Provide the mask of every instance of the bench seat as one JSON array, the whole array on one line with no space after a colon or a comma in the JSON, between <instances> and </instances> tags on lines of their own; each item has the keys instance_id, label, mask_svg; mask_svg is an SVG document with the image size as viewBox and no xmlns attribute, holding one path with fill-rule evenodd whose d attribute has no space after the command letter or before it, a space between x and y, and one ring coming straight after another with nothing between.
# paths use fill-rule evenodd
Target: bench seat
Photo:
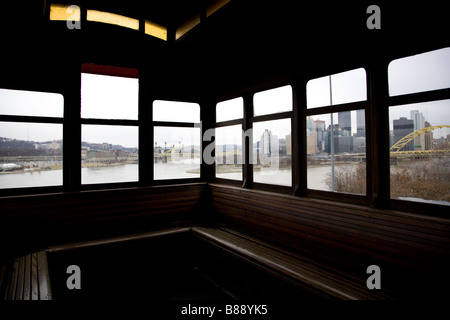
<instances>
[{"instance_id":1,"label":"bench seat","mask_svg":"<svg viewBox=\"0 0 450 320\"><path fill-rule=\"evenodd\" d=\"M2 265L0 271L0 294L3 300L52 300L52 295L46 253L45 251L40 251L17 258L10 262Z\"/></svg>"},{"instance_id":2,"label":"bench seat","mask_svg":"<svg viewBox=\"0 0 450 320\"><path fill-rule=\"evenodd\" d=\"M332 270L317 262L251 237L227 228L193 227L192 230L195 236L205 241L253 264L268 271L291 281L319 296L335 299L356 300L393 299L388 293L382 290L371 290L367 288L366 283L364 279L358 279L351 275Z\"/></svg>"}]
</instances>

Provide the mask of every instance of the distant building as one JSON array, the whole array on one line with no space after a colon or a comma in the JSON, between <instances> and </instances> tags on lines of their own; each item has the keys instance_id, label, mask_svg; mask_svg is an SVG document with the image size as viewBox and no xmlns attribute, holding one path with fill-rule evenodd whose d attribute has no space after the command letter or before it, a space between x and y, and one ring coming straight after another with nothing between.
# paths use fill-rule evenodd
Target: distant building
<instances>
[{"instance_id":1,"label":"distant building","mask_svg":"<svg viewBox=\"0 0 450 320\"><path fill-rule=\"evenodd\" d=\"M365 127L365 110L358 110L356 111L357 125L357 132L356 136L359 137L364 137L366 136Z\"/></svg>"},{"instance_id":2,"label":"distant building","mask_svg":"<svg viewBox=\"0 0 450 320\"><path fill-rule=\"evenodd\" d=\"M392 145L396 143L401 139L414 131L414 121L406 118L405 117L401 117L398 119L393 120L393 124L394 128L393 132L394 134ZM403 147L402 151L412 151L413 149L413 142L409 143Z\"/></svg>"},{"instance_id":3,"label":"distant building","mask_svg":"<svg viewBox=\"0 0 450 320\"><path fill-rule=\"evenodd\" d=\"M260 141L260 147L259 151L261 155L262 154L270 157L272 150L272 145L271 141L272 137L272 133L270 130L266 129L265 130L262 135Z\"/></svg>"},{"instance_id":4,"label":"distant building","mask_svg":"<svg viewBox=\"0 0 450 320\"><path fill-rule=\"evenodd\" d=\"M424 150L431 150L432 148L433 133L431 131L424 133L424 141L425 143L423 151ZM431 127L431 124L427 121L425 121L425 128L430 127Z\"/></svg>"},{"instance_id":5,"label":"distant building","mask_svg":"<svg viewBox=\"0 0 450 320\"><path fill-rule=\"evenodd\" d=\"M410 110L411 118L414 122L414 131L422 129L425 127L425 122L423 114L421 113L417 110ZM413 150L425 150L425 135L421 135L417 137L414 140Z\"/></svg>"},{"instance_id":6,"label":"distant building","mask_svg":"<svg viewBox=\"0 0 450 320\"><path fill-rule=\"evenodd\" d=\"M348 135L351 135L351 113L350 111L346 111L344 112L339 112L338 115L338 126L340 130L344 130L348 132Z\"/></svg>"}]
</instances>

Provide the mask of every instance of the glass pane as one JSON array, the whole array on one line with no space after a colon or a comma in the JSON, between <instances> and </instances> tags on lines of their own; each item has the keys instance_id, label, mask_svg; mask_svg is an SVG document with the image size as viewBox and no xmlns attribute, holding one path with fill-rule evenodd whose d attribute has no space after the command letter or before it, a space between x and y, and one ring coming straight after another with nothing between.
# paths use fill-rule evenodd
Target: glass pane
<instances>
[{"instance_id":1,"label":"glass pane","mask_svg":"<svg viewBox=\"0 0 450 320\"><path fill-rule=\"evenodd\" d=\"M195 103L172 101L155 100L153 103L153 120L156 121L179 122L196 123L200 123L200 108L199 104Z\"/></svg>"},{"instance_id":2,"label":"glass pane","mask_svg":"<svg viewBox=\"0 0 450 320\"><path fill-rule=\"evenodd\" d=\"M55 4L51 4L50 7L50 12L49 19L53 21L65 21L69 20L74 21L80 21L80 8L77 6L73 5Z\"/></svg>"},{"instance_id":3,"label":"glass pane","mask_svg":"<svg viewBox=\"0 0 450 320\"><path fill-rule=\"evenodd\" d=\"M63 148L62 133L62 124L25 123L9 122L0 122L0 189L45 186L55 186L62 185Z\"/></svg>"},{"instance_id":4,"label":"glass pane","mask_svg":"<svg viewBox=\"0 0 450 320\"><path fill-rule=\"evenodd\" d=\"M292 88L290 85L259 92L254 95L254 115L257 116L276 113L284 112L288 111L292 111Z\"/></svg>"},{"instance_id":5,"label":"glass pane","mask_svg":"<svg viewBox=\"0 0 450 320\"><path fill-rule=\"evenodd\" d=\"M233 99L217 103L216 108L216 122L229 121L227 120L243 119L243 97Z\"/></svg>"},{"instance_id":6,"label":"glass pane","mask_svg":"<svg viewBox=\"0 0 450 320\"><path fill-rule=\"evenodd\" d=\"M61 94L41 92L17 90L0 89L0 114L7 115L33 116L52 117L63 117L64 103L64 99Z\"/></svg>"},{"instance_id":7,"label":"glass pane","mask_svg":"<svg viewBox=\"0 0 450 320\"><path fill-rule=\"evenodd\" d=\"M156 23L152 22L148 20L145 20L145 33L152 36L156 37L165 41L167 41L167 28Z\"/></svg>"},{"instance_id":8,"label":"glass pane","mask_svg":"<svg viewBox=\"0 0 450 320\"><path fill-rule=\"evenodd\" d=\"M307 108L313 108L348 103L367 100L366 77L365 69L360 68L349 71L319 78L308 81L307 86Z\"/></svg>"},{"instance_id":9,"label":"glass pane","mask_svg":"<svg viewBox=\"0 0 450 320\"><path fill-rule=\"evenodd\" d=\"M200 178L201 151L200 128L168 127L154 127L154 180L172 179L193 178Z\"/></svg>"},{"instance_id":10,"label":"glass pane","mask_svg":"<svg viewBox=\"0 0 450 320\"><path fill-rule=\"evenodd\" d=\"M81 152L82 168L82 184L110 183L121 182L129 182L138 181L138 160L139 156L138 143L138 127L130 126L90 125L82 125L82 148Z\"/></svg>"},{"instance_id":11,"label":"glass pane","mask_svg":"<svg viewBox=\"0 0 450 320\"><path fill-rule=\"evenodd\" d=\"M388 71L389 79L389 91L391 96L442 89L450 87L450 48L446 48L404 58L392 61L389 65Z\"/></svg>"},{"instance_id":12,"label":"glass pane","mask_svg":"<svg viewBox=\"0 0 450 320\"><path fill-rule=\"evenodd\" d=\"M450 205L450 100L438 101L391 107L389 111L390 121L390 156L391 198Z\"/></svg>"},{"instance_id":13,"label":"glass pane","mask_svg":"<svg viewBox=\"0 0 450 320\"><path fill-rule=\"evenodd\" d=\"M216 164L216 177L235 180L242 180L242 125L236 125L234 126L221 127L215 129L215 140L216 148L215 146Z\"/></svg>"},{"instance_id":14,"label":"glass pane","mask_svg":"<svg viewBox=\"0 0 450 320\"><path fill-rule=\"evenodd\" d=\"M135 30L139 30L139 20L125 16L117 14L106 12L94 10L87 10L86 20L89 21L111 24L132 29Z\"/></svg>"},{"instance_id":15,"label":"glass pane","mask_svg":"<svg viewBox=\"0 0 450 320\"><path fill-rule=\"evenodd\" d=\"M325 114L313 116L306 119L307 131L307 185L309 189L358 194L366 194L366 148L365 125L365 114L364 110L356 110L329 114Z\"/></svg>"},{"instance_id":16,"label":"glass pane","mask_svg":"<svg viewBox=\"0 0 450 320\"><path fill-rule=\"evenodd\" d=\"M131 78L84 73L81 74L81 118L104 119L115 119L138 120L138 100L139 80L135 78Z\"/></svg>"},{"instance_id":17,"label":"glass pane","mask_svg":"<svg viewBox=\"0 0 450 320\"><path fill-rule=\"evenodd\" d=\"M292 186L291 159L292 154L291 143L291 119L276 120L257 122L253 123L253 156L254 182L264 183L288 186Z\"/></svg>"}]
</instances>

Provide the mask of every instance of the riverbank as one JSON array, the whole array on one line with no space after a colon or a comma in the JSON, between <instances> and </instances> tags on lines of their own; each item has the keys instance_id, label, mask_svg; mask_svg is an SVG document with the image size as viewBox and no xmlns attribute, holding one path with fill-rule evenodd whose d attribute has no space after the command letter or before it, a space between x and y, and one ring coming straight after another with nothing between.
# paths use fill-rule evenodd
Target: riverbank
<instances>
[{"instance_id":1,"label":"riverbank","mask_svg":"<svg viewBox=\"0 0 450 320\"><path fill-rule=\"evenodd\" d=\"M82 162L82 168L90 168L107 167L120 166L128 164L134 164L136 163L126 162L109 163L91 162Z\"/></svg>"}]
</instances>

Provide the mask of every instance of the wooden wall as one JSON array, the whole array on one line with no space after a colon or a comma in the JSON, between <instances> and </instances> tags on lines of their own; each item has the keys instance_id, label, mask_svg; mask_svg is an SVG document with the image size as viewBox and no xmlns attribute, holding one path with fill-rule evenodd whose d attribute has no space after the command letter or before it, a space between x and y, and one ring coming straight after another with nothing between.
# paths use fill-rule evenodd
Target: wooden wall
<instances>
[{"instance_id":1,"label":"wooden wall","mask_svg":"<svg viewBox=\"0 0 450 320\"><path fill-rule=\"evenodd\" d=\"M329 266L342 269L357 277L365 280L369 276L366 272L369 265L379 265L382 271L382 284L392 289L400 296L410 297L416 294L426 294L429 298L450 284L450 278L448 274L450 257L450 219L385 210L377 210L365 207L309 199L261 191L250 190L229 186L212 184L208 186L214 209L218 215L218 219L235 228L317 260Z\"/></svg>"},{"instance_id":2,"label":"wooden wall","mask_svg":"<svg viewBox=\"0 0 450 320\"><path fill-rule=\"evenodd\" d=\"M193 184L94 191L26 196L6 197L0 198L0 245L1 259L13 255L19 255L24 252L42 248L52 245L78 241L97 239L130 233L147 231L162 227L185 224L192 219L192 214L199 210L200 200L205 184L201 183Z\"/></svg>"}]
</instances>

